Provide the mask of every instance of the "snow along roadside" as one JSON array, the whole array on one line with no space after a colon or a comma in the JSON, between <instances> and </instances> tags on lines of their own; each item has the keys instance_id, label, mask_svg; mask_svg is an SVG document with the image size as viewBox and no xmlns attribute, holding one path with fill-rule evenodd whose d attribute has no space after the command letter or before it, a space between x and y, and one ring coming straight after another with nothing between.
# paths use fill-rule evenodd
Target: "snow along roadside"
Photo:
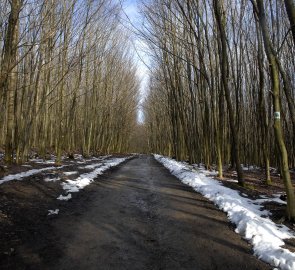
<instances>
[{"instance_id":1,"label":"snow along roadside","mask_svg":"<svg viewBox=\"0 0 295 270\"><path fill-rule=\"evenodd\" d=\"M18 180L18 181L23 179L23 178L31 176L39 173L43 171L53 170L56 169L60 169L68 165L63 165L65 166L53 167L49 167L38 169L34 169L23 172L17 174L13 174L9 175L6 176L1 179L0 180L0 184L2 184L6 182L14 180Z\"/></svg>"},{"instance_id":2,"label":"snow along roadside","mask_svg":"<svg viewBox=\"0 0 295 270\"><path fill-rule=\"evenodd\" d=\"M65 165L57 167L52 167L54 166L37 169L34 169L19 173L15 174L11 174L6 176L1 179L0 180L0 185L6 182L14 180L20 181L27 177L40 173L40 172L59 169L73 165L71 164L69 165ZM41 164L53 164L56 162L53 160L44 161L40 159L31 159L30 161ZM89 161L102 161L110 157L112 155L108 155L97 158L92 158L88 160L86 160L82 163L85 163ZM68 175L78 173L76 172L65 172L66 176L68 173ZM48 180L45 179L45 181L50 182L48 181L53 181L53 179L51 180L47 178ZM94 165L89 164L89 168ZM54 179L54 181L61 180L59 179ZM25 166L32 166L30 165L22 165Z\"/></svg>"},{"instance_id":3,"label":"snow along roadside","mask_svg":"<svg viewBox=\"0 0 295 270\"><path fill-rule=\"evenodd\" d=\"M67 194L69 193L78 192L85 187L94 181L94 180L97 176L102 174L102 173L110 168L118 165L126 160L132 158L131 157L127 157L123 158L115 158L103 161L105 163L97 164L98 168L89 173L85 173L80 175L79 177L74 180L67 180L65 184L64 182L62 185Z\"/></svg>"},{"instance_id":4,"label":"snow along roadside","mask_svg":"<svg viewBox=\"0 0 295 270\"><path fill-rule=\"evenodd\" d=\"M154 154L155 159L161 163L174 175L184 183L190 186L196 191L216 204L222 210L227 213L229 220L236 225L236 233L240 234L248 241L252 244L255 255L260 259L270 264L283 270L295 270L295 254L281 247L285 244L283 239L295 238L295 233L290 230L284 225L277 225L268 218L262 217L270 214L265 210L261 210L261 206L256 204L255 201L241 196L238 191L225 187L219 182L207 176L205 170L194 171L185 163L179 162L163 156Z\"/></svg>"}]
</instances>

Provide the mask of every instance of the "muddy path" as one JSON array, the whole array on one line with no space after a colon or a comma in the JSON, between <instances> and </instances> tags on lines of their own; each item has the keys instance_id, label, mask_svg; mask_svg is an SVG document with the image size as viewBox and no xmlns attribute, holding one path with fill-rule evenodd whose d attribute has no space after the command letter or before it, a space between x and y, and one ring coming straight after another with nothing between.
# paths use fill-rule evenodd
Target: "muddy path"
<instances>
[{"instance_id":1,"label":"muddy path","mask_svg":"<svg viewBox=\"0 0 295 270\"><path fill-rule=\"evenodd\" d=\"M150 156L141 156L131 160L99 177L96 181L77 194L73 200L65 203L60 214L44 221L32 233L17 249L6 264L0 265L0 269L69 269L73 270L124 269L226 269L271 269L271 267L256 259L252 254L251 247L236 234L233 228L228 222L225 214L216 209L214 205L175 178L161 165Z\"/></svg>"}]
</instances>

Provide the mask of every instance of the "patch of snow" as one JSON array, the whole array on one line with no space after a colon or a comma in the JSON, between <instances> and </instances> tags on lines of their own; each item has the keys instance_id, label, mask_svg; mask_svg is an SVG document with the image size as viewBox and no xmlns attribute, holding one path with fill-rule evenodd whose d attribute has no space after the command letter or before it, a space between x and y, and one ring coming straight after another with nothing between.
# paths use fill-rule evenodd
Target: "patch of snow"
<instances>
[{"instance_id":1,"label":"patch of snow","mask_svg":"<svg viewBox=\"0 0 295 270\"><path fill-rule=\"evenodd\" d=\"M76 163L81 164L82 164L86 163L85 159L84 161L76 161Z\"/></svg>"},{"instance_id":2,"label":"patch of snow","mask_svg":"<svg viewBox=\"0 0 295 270\"><path fill-rule=\"evenodd\" d=\"M30 161L38 164L55 164L55 160L50 160L36 159L30 159Z\"/></svg>"},{"instance_id":3,"label":"patch of snow","mask_svg":"<svg viewBox=\"0 0 295 270\"><path fill-rule=\"evenodd\" d=\"M69 193L73 192L77 192L85 187L91 183L97 176L102 174L105 171L110 168L118 165L124 161L128 159L129 158L114 158L106 161L102 164L97 164L98 168L97 168L93 171L89 173L85 173L80 175L77 179L73 180L68 180L64 183L62 184L65 191Z\"/></svg>"},{"instance_id":4,"label":"patch of snow","mask_svg":"<svg viewBox=\"0 0 295 270\"><path fill-rule=\"evenodd\" d=\"M83 156L79 154L76 154L75 153L74 158L76 161L76 163L82 164L86 162L86 161Z\"/></svg>"},{"instance_id":5,"label":"patch of snow","mask_svg":"<svg viewBox=\"0 0 295 270\"><path fill-rule=\"evenodd\" d=\"M83 167L81 168L86 169L95 169L95 168L100 166L102 164L90 164L92 165L88 165L83 168Z\"/></svg>"},{"instance_id":6,"label":"patch of snow","mask_svg":"<svg viewBox=\"0 0 295 270\"><path fill-rule=\"evenodd\" d=\"M65 174L67 176L78 174L78 171L72 171L70 172L63 172L63 174Z\"/></svg>"},{"instance_id":7,"label":"patch of snow","mask_svg":"<svg viewBox=\"0 0 295 270\"><path fill-rule=\"evenodd\" d=\"M59 213L59 209L54 209L56 210L48 210L49 214L48 212L48 215L57 215Z\"/></svg>"},{"instance_id":8,"label":"patch of snow","mask_svg":"<svg viewBox=\"0 0 295 270\"><path fill-rule=\"evenodd\" d=\"M21 166L25 167L32 167L32 165L27 164L25 164Z\"/></svg>"},{"instance_id":9,"label":"patch of snow","mask_svg":"<svg viewBox=\"0 0 295 270\"><path fill-rule=\"evenodd\" d=\"M44 180L44 181L49 182L55 182L61 180L61 178L57 177L56 178L52 178L46 177Z\"/></svg>"},{"instance_id":10,"label":"patch of snow","mask_svg":"<svg viewBox=\"0 0 295 270\"><path fill-rule=\"evenodd\" d=\"M270 264L283 270L295 270L295 253L281 247L285 244L283 240L286 239L295 238L295 234L284 225L278 226L268 218L262 216L269 215L268 211L264 210L253 200L241 196L238 191L225 187L219 182L207 176L207 172L203 170L196 171L192 171L187 164L180 162L158 155L154 155L156 159L166 167L171 173L177 177L184 183L191 186L195 190L213 202L222 210L227 213L229 220L236 225L235 231L240 234L248 241L252 244L255 255L260 259Z\"/></svg>"},{"instance_id":11,"label":"patch of snow","mask_svg":"<svg viewBox=\"0 0 295 270\"><path fill-rule=\"evenodd\" d=\"M102 163L97 163L99 164L96 163L94 164L87 165L83 167L84 166L78 168L82 169L94 169L98 167L102 166Z\"/></svg>"},{"instance_id":12,"label":"patch of snow","mask_svg":"<svg viewBox=\"0 0 295 270\"><path fill-rule=\"evenodd\" d=\"M260 195L258 196L265 199L269 197L265 195L264 195Z\"/></svg>"},{"instance_id":13,"label":"patch of snow","mask_svg":"<svg viewBox=\"0 0 295 270\"><path fill-rule=\"evenodd\" d=\"M79 162L79 161L76 163L83 164L90 161L90 162L97 161L102 161L106 159L111 157L111 155L107 155L99 157L94 157L87 160L82 161L84 162ZM84 166L79 167L79 169L93 169L99 166L99 164L95 163L93 164L91 164Z\"/></svg>"},{"instance_id":14,"label":"patch of snow","mask_svg":"<svg viewBox=\"0 0 295 270\"><path fill-rule=\"evenodd\" d=\"M241 164L242 169L245 171L262 170L261 169L259 166L253 165L245 165Z\"/></svg>"},{"instance_id":15,"label":"patch of snow","mask_svg":"<svg viewBox=\"0 0 295 270\"><path fill-rule=\"evenodd\" d=\"M225 179L224 181L228 182L237 183L238 183L238 180L230 179Z\"/></svg>"},{"instance_id":16,"label":"patch of snow","mask_svg":"<svg viewBox=\"0 0 295 270\"><path fill-rule=\"evenodd\" d=\"M214 171L206 171L206 175L213 176L217 176L218 174L218 172ZM205 169L206 168L202 169L205 170ZM197 171L199 170L194 170Z\"/></svg>"},{"instance_id":17,"label":"patch of snow","mask_svg":"<svg viewBox=\"0 0 295 270\"><path fill-rule=\"evenodd\" d=\"M70 192L69 194L65 196L61 195L56 199L61 200L67 201L71 199L72 198L72 194Z\"/></svg>"},{"instance_id":18,"label":"patch of snow","mask_svg":"<svg viewBox=\"0 0 295 270\"><path fill-rule=\"evenodd\" d=\"M65 166L61 166L59 167L49 167L38 169L34 169L24 172L16 174L8 175L0 179L0 184L2 184L9 181L16 180L22 180L23 178L31 176L39 173L43 171L53 170L55 169L59 169Z\"/></svg>"},{"instance_id":19,"label":"patch of snow","mask_svg":"<svg viewBox=\"0 0 295 270\"><path fill-rule=\"evenodd\" d=\"M275 197L268 197L264 196L267 198L257 199L255 200L257 203L262 204L266 202L275 202L281 204L287 204L287 202L282 200L278 197L274 196Z\"/></svg>"}]
</instances>

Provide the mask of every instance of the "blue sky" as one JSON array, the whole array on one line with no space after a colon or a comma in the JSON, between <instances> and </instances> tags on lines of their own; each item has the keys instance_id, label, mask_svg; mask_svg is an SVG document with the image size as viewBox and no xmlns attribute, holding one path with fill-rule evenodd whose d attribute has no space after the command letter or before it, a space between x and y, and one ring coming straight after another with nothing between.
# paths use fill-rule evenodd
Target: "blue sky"
<instances>
[{"instance_id":1,"label":"blue sky","mask_svg":"<svg viewBox=\"0 0 295 270\"><path fill-rule=\"evenodd\" d=\"M137 7L137 0L127 0L123 2L123 6L125 11L129 17L132 21L133 22L135 22L137 17L139 17L139 15Z\"/></svg>"}]
</instances>

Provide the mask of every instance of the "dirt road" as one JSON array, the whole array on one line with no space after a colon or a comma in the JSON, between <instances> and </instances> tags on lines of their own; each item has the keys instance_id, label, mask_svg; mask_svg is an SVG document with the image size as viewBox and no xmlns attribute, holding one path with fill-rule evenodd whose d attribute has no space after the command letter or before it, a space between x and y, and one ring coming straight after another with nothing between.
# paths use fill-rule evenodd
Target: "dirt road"
<instances>
[{"instance_id":1,"label":"dirt road","mask_svg":"<svg viewBox=\"0 0 295 270\"><path fill-rule=\"evenodd\" d=\"M235 234L232 227L228 222L225 214L216 209L214 205L175 178L161 165L150 156L140 156L129 161L118 168L105 174L79 194L74 200L67 202L68 207L52 220L46 230L46 237L40 232L34 234L29 242L23 244L19 251L18 258L22 257L22 263L10 269L45 269L72 270L145 269L157 270L166 269L272 269L254 257L248 244Z\"/></svg>"}]
</instances>

